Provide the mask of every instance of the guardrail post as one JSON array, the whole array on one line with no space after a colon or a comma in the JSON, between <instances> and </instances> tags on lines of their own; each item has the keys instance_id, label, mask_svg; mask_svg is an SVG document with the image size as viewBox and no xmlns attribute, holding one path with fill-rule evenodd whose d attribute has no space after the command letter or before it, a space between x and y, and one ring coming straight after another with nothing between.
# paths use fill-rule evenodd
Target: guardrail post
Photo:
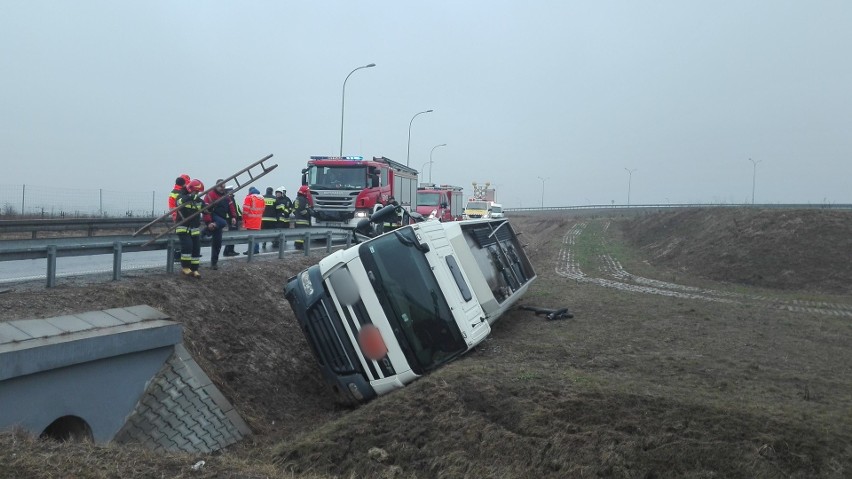
<instances>
[{"instance_id":1,"label":"guardrail post","mask_svg":"<svg viewBox=\"0 0 852 479\"><path fill-rule=\"evenodd\" d=\"M255 237L254 235L248 237L248 244L247 242L248 248L247 253L247 261L251 261L254 255L254 250L256 242Z\"/></svg>"},{"instance_id":2,"label":"guardrail post","mask_svg":"<svg viewBox=\"0 0 852 479\"><path fill-rule=\"evenodd\" d=\"M346 248L347 248L351 247L352 243L352 239L353 233L349 232L351 233L347 233L346 238L346 243L345 241Z\"/></svg>"},{"instance_id":3,"label":"guardrail post","mask_svg":"<svg viewBox=\"0 0 852 479\"><path fill-rule=\"evenodd\" d=\"M331 252L332 244L332 232L327 230L326 235L326 251L327 253Z\"/></svg>"},{"instance_id":4,"label":"guardrail post","mask_svg":"<svg viewBox=\"0 0 852 479\"><path fill-rule=\"evenodd\" d=\"M51 245L47 247L47 267L46 288L56 287L56 267L57 249L55 245Z\"/></svg>"},{"instance_id":5,"label":"guardrail post","mask_svg":"<svg viewBox=\"0 0 852 479\"><path fill-rule=\"evenodd\" d=\"M278 238L279 246L279 250L278 255L279 259L283 259L284 258L284 254L286 247L286 236L284 232L280 232L282 233L279 233L279 240Z\"/></svg>"},{"instance_id":6,"label":"guardrail post","mask_svg":"<svg viewBox=\"0 0 852 479\"><path fill-rule=\"evenodd\" d=\"M167 273L173 273L174 271L175 242L175 238L169 238L167 245L167 264L166 269Z\"/></svg>"},{"instance_id":7,"label":"guardrail post","mask_svg":"<svg viewBox=\"0 0 852 479\"><path fill-rule=\"evenodd\" d=\"M311 233L306 231L303 235L304 242L303 244L304 256L308 256L310 255Z\"/></svg>"},{"instance_id":8,"label":"guardrail post","mask_svg":"<svg viewBox=\"0 0 852 479\"><path fill-rule=\"evenodd\" d=\"M113 281L118 281L121 276L122 247L122 244L117 241L113 243L114 252L113 255L113 275L112 277Z\"/></svg>"}]
</instances>

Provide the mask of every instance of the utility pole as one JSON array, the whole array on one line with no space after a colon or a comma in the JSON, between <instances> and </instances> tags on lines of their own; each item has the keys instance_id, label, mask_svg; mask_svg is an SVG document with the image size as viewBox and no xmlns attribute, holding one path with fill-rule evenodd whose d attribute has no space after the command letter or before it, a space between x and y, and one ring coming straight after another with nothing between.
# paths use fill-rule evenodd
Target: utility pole
<instances>
[{"instance_id":1,"label":"utility pole","mask_svg":"<svg viewBox=\"0 0 852 479\"><path fill-rule=\"evenodd\" d=\"M762 162L762 160L758 160L756 161L749 157L749 161L753 163L753 178L752 199L752 205L756 204L755 203L755 194L756 174L756 168L758 163Z\"/></svg>"},{"instance_id":2,"label":"utility pole","mask_svg":"<svg viewBox=\"0 0 852 479\"><path fill-rule=\"evenodd\" d=\"M629 173L628 182L627 207L628 206L629 207L631 203L630 201L631 191L632 173L636 171L637 171L637 169L633 169L633 170L625 168L624 169Z\"/></svg>"},{"instance_id":3,"label":"utility pole","mask_svg":"<svg viewBox=\"0 0 852 479\"><path fill-rule=\"evenodd\" d=\"M544 205L544 184L547 179L549 179L549 177L547 178L543 178L539 176L538 179L541 180L542 184L541 199L541 206L543 209Z\"/></svg>"}]
</instances>

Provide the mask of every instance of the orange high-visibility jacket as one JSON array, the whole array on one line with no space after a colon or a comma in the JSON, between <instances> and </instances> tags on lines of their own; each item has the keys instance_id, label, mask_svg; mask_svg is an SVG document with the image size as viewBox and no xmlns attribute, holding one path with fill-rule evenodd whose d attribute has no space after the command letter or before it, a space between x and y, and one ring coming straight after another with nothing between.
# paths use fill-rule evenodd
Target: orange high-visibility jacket
<instances>
[{"instance_id":1,"label":"orange high-visibility jacket","mask_svg":"<svg viewBox=\"0 0 852 479\"><path fill-rule=\"evenodd\" d=\"M244 228L247 230L260 230L263 212L265 208L265 198L259 194L250 194L245 197L242 210Z\"/></svg>"}]
</instances>

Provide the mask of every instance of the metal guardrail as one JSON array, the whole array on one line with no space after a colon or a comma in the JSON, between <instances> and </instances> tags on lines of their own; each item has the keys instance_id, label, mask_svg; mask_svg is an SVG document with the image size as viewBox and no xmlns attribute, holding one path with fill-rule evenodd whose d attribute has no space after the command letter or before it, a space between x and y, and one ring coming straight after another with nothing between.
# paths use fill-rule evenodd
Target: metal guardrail
<instances>
[{"instance_id":1,"label":"metal guardrail","mask_svg":"<svg viewBox=\"0 0 852 479\"><path fill-rule=\"evenodd\" d=\"M37 233L41 231L61 231L65 232L78 231L85 231L87 236L92 237L96 231L105 231L127 229L135 230L151 222L154 218L125 218L80 218L22 219L6 219L0 220L0 234L7 233L32 232L32 239L37 239ZM162 225L168 227L172 222L168 220L163 220Z\"/></svg>"},{"instance_id":2,"label":"metal guardrail","mask_svg":"<svg viewBox=\"0 0 852 479\"><path fill-rule=\"evenodd\" d=\"M819 204L721 204L690 203L686 204L649 204L627 205L584 205L549 207L533 207L503 208L503 212L534 212L557 211L598 210L606 210L610 211L619 210L623 211L648 210L659 210L689 208L735 208L780 209L852 209L852 204L833 204L831 203Z\"/></svg>"},{"instance_id":3,"label":"metal guardrail","mask_svg":"<svg viewBox=\"0 0 852 479\"><path fill-rule=\"evenodd\" d=\"M165 264L167 272L174 273L174 253L179 245L178 237L172 236L159 239L152 243L150 239L123 236L113 237L80 238L66 238L14 241L0 241L0 261L47 258L46 287L50 288L56 286L56 261L58 257L82 256L100 254L113 254L112 280L119 280L121 276L122 254L132 252L166 250ZM248 244L247 262L253 260L255 244L265 241L278 241L281 246L279 250L279 258L284 258L287 240L303 240L304 256L311 255L311 241L324 240L326 244L326 252L330 252L336 239L348 248L352 243L352 231L323 229L319 231L312 229L297 229L271 230L267 232L223 232L222 245Z\"/></svg>"}]
</instances>

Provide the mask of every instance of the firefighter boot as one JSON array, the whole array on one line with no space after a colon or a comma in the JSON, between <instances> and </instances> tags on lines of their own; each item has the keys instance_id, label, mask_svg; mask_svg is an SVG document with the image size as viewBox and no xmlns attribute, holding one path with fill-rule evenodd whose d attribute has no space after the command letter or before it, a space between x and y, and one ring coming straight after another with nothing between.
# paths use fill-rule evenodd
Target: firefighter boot
<instances>
[{"instance_id":1,"label":"firefighter boot","mask_svg":"<svg viewBox=\"0 0 852 479\"><path fill-rule=\"evenodd\" d=\"M186 267L182 268L181 272L184 276L188 276L192 275L192 271L189 267Z\"/></svg>"}]
</instances>

